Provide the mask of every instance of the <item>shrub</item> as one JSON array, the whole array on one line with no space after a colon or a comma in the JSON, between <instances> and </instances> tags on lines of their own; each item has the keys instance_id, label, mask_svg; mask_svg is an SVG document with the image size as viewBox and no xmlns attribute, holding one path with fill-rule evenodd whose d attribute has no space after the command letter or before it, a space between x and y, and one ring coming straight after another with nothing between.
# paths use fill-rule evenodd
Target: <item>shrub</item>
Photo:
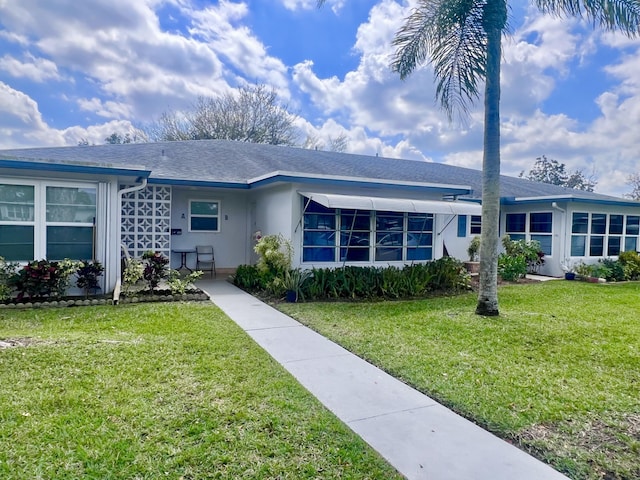
<instances>
[{"instance_id":1,"label":"shrub","mask_svg":"<svg viewBox=\"0 0 640 480\"><path fill-rule=\"evenodd\" d=\"M77 287L84 290L86 297L90 291L96 291L99 287L99 277L103 275L104 268L100 262L97 261L93 262L84 261L80 262L76 272L77 277L76 282Z\"/></svg>"},{"instance_id":2,"label":"shrub","mask_svg":"<svg viewBox=\"0 0 640 480\"><path fill-rule=\"evenodd\" d=\"M170 269L167 278L167 283L173 295L182 295L192 288L195 281L203 275L203 271L197 270L193 271L186 276L182 277L179 271Z\"/></svg>"},{"instance_id":3,"label":"shrub","mask_svg":"<svg viewBox=\"0 0 640 480\"><path fill-rule=\"evenodd\" d=\"M538 271L540 266L544 265L544 252L542 252L540 244L538 241L512 240L509 235L505 235L502 239L502 243L507 256L514 257L522 256L524 258L526 267L526 272L534 273ZM520 261L515 261L511 263L517 263Z\"/></svg>"},{"instance_id":4,"label":"shrub","mask_svg":"<svg viewBox=\"0 0 640 480\"><path fill-rule=\"evenodd\" d=\"M373 267L360 267L350 266L333 269L314 269L312 278L305 284L303 291L306 299L331 299L336 298L363 299L386 298L392 299L416 297L436 291L456 291L469 288L470 276L466 271L462 262L449 257L445 257L440 259L423 264L408 265L402 268L390 266L385 268Z\"/></svg>"},{"instance_id":5,"label":"shrub","mask_svg":"<svg viewBox=\"0 0 640 480\"><path fill-rule=\"evenodd\" d=\"M34 261L27 264L14 275L10 280L11 284L17 291L17 297L20 301L25 297L30 299L38 297L53 296L51 297L58 298L64 295L68 287L69 281L69 277L77 270L78 262L66 259L60 262L50 262L46 260Z\"/></svg>"},{"instance_id":6,"label":"shrub","mask_svg":"<svg viewBox=\"0 0 640 480\"><path fill-rule=\"evenodd\" d=\"M17 263L10 262L6 262L4 258L0 256L0 302L8 300L10 298L13 291L13 287L11 281L14 276L15 276L18 265Z\"/></svg>"},{"instance_id":7,"label":"shrub","mask_svg":"<svg viewBox=\"0 0 640 480\"><path fill-rule=\"evenodd\" d=\"M624 274L626 280L636 280L640 279L640 255L638 252L631 250L631 251L620 252L618 259L623 268Z\"/></svg>"},{"instance_id":8,"label":"shrub","mask_svg":"<svg viewBox=\"0 0 640 480\"><path fill-rule=\"evenodd\" d=\"M575 267L575 273L581 276L593 276L593 266L585 263L581 261Z\"/></svg>"},{"instance_id":9,"label":"shrub","mask_svg":"<svg viewBox=\"0 0 640 480\"><path fill-rule=\"evenodd\" d=\"M284 277L285 272L290 271L293 251L290 241L279 234L280 235L272 235L261 237L254 249L259 256L258 267L262 271L270 273L274 277Z\"/></svg>"},{"instance_id":10,"label":"shrub","mask_svg":"<svg viewBox=\"0 0 640 480\"><path fill-rule=\"evenodd\" d=\"M249 265L241 265L237 267L235 274L232 276L232 280L235 285L242 289L250 291L263 290L265 287L262 282L263 278L257 266Z\"/></svg>"},{"instance_id":11,"label":"shrub","mask_svg":"<svg viewBox=\"0 0 640 480\"><path fill-rule=\"evenodd\" d=\"M291 268L293 250L290 241L280 234L265 236L260 238L254 249L259 256L257 267L261 274L261 282L264 289L274 296L282 296L286 290L284 283L285 276Z\"/></svg>"},{"instance_id":12,"label":"shrub","mask_svg":"<svg viewBox=\"0 0 640 480\"><path fill-rule=\"evenodd\" d=\"M621 281L625 280L625 273L623 265L621 262L608 258L600 259L598 265L596 265L595 274L598 278L604 278L608 281Z\"/></svg>"},{"instance_id":13,"label":"shrub","mask_svg":"<svg viewBox=\"0 0 640 480\"><path fill-rule=\"evenodd\" d=\"M478 261L480 255L481 237L479 236L474 236L471 241L467 249L467 252L469 257L469 261L472 262Z\"/></svg>"},{"instance_id":14,"label":"shrub","mask_svg":"<svg viewBox=\"0 0 640 480\"><path fill-rule=\"evenodd\" d=\"M234 285L249 291L265 291L272 295L280 296L293 285L299 285L299 296L306 300L341 299L368 299L385 298L392 299L418 297L437 291L458 291L470 288L470 277L462 262L450 257L445 257L437 260L421 264L408 265L401 268L390 266L385 268L368 266L348 266L337 268L313 269L309 271L299 270L290 270L281 277L273 277L253 266L245 265L238 267L233 279Z\"/></svg>"},{"instance_id":15,"label":"shrub","mask_svg":"<svg viewBox=\"0 0 640 480\"><path fill-rule=\"evenodd\" d=\"M304 295L302 291L304 285L312 276L312 272L309 270L294 269L285 273L283 284L286 292L295 292L296 299L301 296L304 300Z\"/></svg>"},{"instance_id":16,"label":"shrub","mask_svg":"<svg viewBox=\"0 0 640 480\"><path fill-rule=\"evenodd\" d=\"M428 283L429 291L456 291L468 289L470 285L470 275L466 270L463 263L456 259L451 257L442 257L442 258L423 264L430 276Z\"/></svg>"},{"instance_id":17,"label":"shrub","mask_svg":"<svg viewBox=\"0 0 640 480\"><path fill-rule=\"evenodd\" d=\"M159 284L162 279L167 277L168 271L169 258L168 258L160 253L161 252L148 251L144 252L142 258L144 262L143 277L147 282L150 290L154 290Z\"/></svg>"},{"instance_id":18,"label":"shrub","mask_svg":"<svg viewBox=\"0 0 640 480\"><path fill-rule=\"evenodd\" d=\"M141 261L132 258L128 258L125 262L125 267L122 273L122 286L124 295L130 294L136 284L143 278L144 272L144 267Z\"/></svg>"},{"instance_id":19,"label":"shrub","mask_svg":"<svg viewBox=\"0 0 640 480\"><path fill-rule=\"evenodd\" d=\"M504 281L515 281L526 276L527 270L527 261L524 255L520 254L516 255L510 255L506 253L499 254L498 263L498 273Z\"/></svg>"}]
</instances>

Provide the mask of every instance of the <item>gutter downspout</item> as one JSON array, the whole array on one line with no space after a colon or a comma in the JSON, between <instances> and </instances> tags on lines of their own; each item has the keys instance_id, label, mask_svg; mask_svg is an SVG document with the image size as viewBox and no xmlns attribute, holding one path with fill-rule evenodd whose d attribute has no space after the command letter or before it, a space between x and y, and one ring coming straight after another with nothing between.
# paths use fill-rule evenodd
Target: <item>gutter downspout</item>
<instances>
[{"instance_id":1,"label":"gutter downspout","mask_svg":"<svg viewBox=\"0 0 640 480\"><path fill-rule=\"evenodd\" d=\"M118 198L117 207L116 224L117 244L118 246L117 251L121 251L121 234L122 212L122 202L125 194L141 190L147 186L148 180L146 177L141 180L141 184L119 190L117 193ZM117 292L119 294L122 273L121 266L120 255L117 255L117 261L115 262L116 268L116 281L114 293L114 300L118 301L115 297ZM112 249L115 256L116 254L116 250Z\"/></svg>"},{"instance_id":2,"label":"gutter downspout","mask_svg":"<svg viewBox=\"0 0 640 480\"><path fill-rule=\"evenodd\" d=\"M561 265L565 261L566 255L567 240L566 235L566 223L567 221L566 210L559 207L557 202L553 201L551 205L553 209L557 210L563 214L563 218L560 225L561 229L560 236L560 256L559 261Z\"/></svg>"}]
</instances>

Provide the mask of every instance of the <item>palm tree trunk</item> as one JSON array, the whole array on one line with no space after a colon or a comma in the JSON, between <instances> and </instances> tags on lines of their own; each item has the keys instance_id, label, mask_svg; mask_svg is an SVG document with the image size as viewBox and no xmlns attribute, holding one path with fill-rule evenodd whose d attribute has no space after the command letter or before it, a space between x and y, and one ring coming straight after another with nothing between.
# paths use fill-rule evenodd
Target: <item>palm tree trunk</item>
<instances>
[{"instance_id":1,"label":"palm tree trunk","mask_svg":"<svg viewBox=\"0 0 640 480\"><path fill-rule=\"evenodd\" d=\"M499 234L500 196L500 74L502 24L501 19L502 7L506 15L506 5L504 0L488 0L483 22L487 36L487 55L485 97L485 119L482 185L482 231L481 236L479 293L476 314L495 317L499 314L497 290L497 277Z\"/></svg>"}]
</instances>

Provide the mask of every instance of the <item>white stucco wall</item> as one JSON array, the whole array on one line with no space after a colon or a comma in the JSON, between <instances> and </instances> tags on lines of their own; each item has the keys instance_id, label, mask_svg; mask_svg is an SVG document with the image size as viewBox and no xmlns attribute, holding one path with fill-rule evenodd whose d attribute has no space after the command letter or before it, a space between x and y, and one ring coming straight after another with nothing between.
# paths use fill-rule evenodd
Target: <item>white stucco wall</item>
<instances>
[{"instance_id":1,"label":"white stucco wall","mask_svg":"<svg viewBox=\"0 0 640 480\"><path fill-rule=\"evenodd\" d=\"M248 251L250 233L248 231L248 191L238 190L185 187L173 187L172 196L171 229L181 229L181 235L171 235L171 248L193 248L197 245L213 245L217 269L231 269L249 262ZM220 202L219 232L189 232L189 200L195 200L216 201ZM180 255L172 252L171 259L171 268L177 268L180 264ZM187 263L190 268L195 268L195 254L188 254Z\"/></svg>"}]
</instances>

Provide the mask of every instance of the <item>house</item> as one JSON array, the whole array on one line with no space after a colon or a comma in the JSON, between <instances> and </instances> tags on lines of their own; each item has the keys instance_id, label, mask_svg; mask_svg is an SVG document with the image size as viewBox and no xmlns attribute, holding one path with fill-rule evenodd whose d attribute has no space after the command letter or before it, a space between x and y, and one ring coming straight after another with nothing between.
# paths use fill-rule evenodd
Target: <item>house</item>
<instances>
[{"instance_id":1,"label":"house","mask_svg":"<svg viewBox=\"0 0 640 480\"><path fill-rule=\"evenodd\" d=\"M281 234L292 240L295 266L306 268L348 265L397 265L430 260L447 254L464 260L470 239L481 232L481 171L442 164L220 140L0 150L0 256L17 261L70 258L100 260L105 266L104 290L112 290L120 273L121 245L137 258L150 248L170 256L173 268L179 267L182 255L175 250L189 250L200 244L214 245L218 270L232 271L240 264L255 263L255 233ZM501 234L507 233L514 239L538 240L547 257L541 273L560 277L564 260L592 262L640 247L640 203L608 196L503 176L501 180ZM194 267L195 256L183 253L188 266Z\"/></svg>"}]
</instances>

